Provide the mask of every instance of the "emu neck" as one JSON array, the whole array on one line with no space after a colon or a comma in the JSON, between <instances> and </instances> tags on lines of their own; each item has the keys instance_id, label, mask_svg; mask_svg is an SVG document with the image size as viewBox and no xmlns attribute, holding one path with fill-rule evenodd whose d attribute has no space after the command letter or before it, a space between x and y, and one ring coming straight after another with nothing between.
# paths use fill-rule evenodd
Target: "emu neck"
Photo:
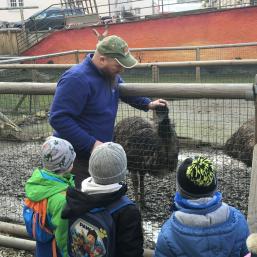
<instances>
[{"instance_id":1,"label":"emu neck","mask_svg":"<svg viewBox=\"0 0 257 257\"><path fill-rule=\"evenodd\" d=\"M171 139L172 130L170 122L170 119L168 118L163 119L161 122L160 122L157 124L158 128L158 134L160 138L164 141L167 141Z\"/></svg>"}]
</instances>

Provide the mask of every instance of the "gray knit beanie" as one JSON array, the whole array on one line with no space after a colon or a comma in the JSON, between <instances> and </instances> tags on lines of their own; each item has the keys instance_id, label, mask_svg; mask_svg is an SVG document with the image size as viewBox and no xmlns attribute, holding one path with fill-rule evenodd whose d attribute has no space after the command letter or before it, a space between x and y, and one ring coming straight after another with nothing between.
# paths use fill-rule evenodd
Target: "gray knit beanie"
<instances>
[{"instance_id":1,"label":"gray knit beanie","mask_svg":"<svg viewBox=\"0 0 257 257\"><path fill-rule=\"evenodd\" d=\"M126 154L123 148L120 144L109 142L102 144L95 148L90 157L89 162L89 172L95 183L103 185L118 183L125 179L127 172L127 159Z\"/></svg>"},{"instance_id":2,"label":"gray knit beanie","mask_svg":"<svg viewBox=\"0 0 257 257\"><path fill-rule=\"evenodd\" d=\"M41 156L43 165L43 169L44 168L50 171L54 171L57 173L62 173L68 170L75 160L76 154L74 151L73 146L67 141L66 140L51 136L46 141L42 146L41 152Z\"/></svg>"}]
</instances>

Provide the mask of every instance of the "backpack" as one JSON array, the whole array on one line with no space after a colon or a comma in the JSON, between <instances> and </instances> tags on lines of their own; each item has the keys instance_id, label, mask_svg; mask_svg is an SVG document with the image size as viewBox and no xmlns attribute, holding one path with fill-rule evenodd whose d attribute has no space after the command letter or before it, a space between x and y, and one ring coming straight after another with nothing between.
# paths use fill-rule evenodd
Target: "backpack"
<instances>
[{"instance_id":1,"label":"backpack","mask_svg":"<svg viewBox=\"0 0 257 257\"><path fill-rule=\"evenodd\" d=\"M36 202L34 202L26 198L24 201L23 213L23 217L25 222L27 232L31 238L32 238L37 241L44 243L48 242L53 239L54 236L52 230L49 226L47 220L47 199L44 199L40 201Z\"/></svg>"},{"instance_id":2,"label":"backpack","mask_svg":"<svg viewBox=\"0 0 257 257\"><path fill-rule=\"evenodd\" d=\"M111 215L120 209L128 205L135 205L127 196L122 196L120 199L109 205L105 208L95 208L86 213L82 214L78 217L74 217L69 220L68 239L68 251L70 257L115 257L115 223Z\"/></svg>"},{"instance_id":3,"label":"backpack","mask_svg":"<svg viewBox=\"0 0 257 257\"><path fill-rule=\"evenodd\" d=\"M56 241L53 234L52 229L49 225L47 213L47 199L44 199L38 202L34 202L26 198L24 201L23 213L23 217L25 222L27 232L29 236L38 242L46 244L47 243L51 244L51 251L52 257L56 257L59 256L56 244Z\"/></svg>"},{"instance_id":4,"label":"backpack","mask_svg":"<svg viewBox=\"0 0 257 257\"><path fill-rule=\"evenodd\" d=\"M26 197L24 201L23 212L23 217L28 235L32 238L38 242L42 243L46 243L51 242L52 256L58 256L58 250L56 244L56 242L53 231L53 227L51 225L50 218L47 214L47 207L48 199L46 198L36 202L32 201ZM63 181L55 177L51 177L51 176L41 171L42 177L49 180L57 181L63 183Z\"/></svg>"}]
</instances>

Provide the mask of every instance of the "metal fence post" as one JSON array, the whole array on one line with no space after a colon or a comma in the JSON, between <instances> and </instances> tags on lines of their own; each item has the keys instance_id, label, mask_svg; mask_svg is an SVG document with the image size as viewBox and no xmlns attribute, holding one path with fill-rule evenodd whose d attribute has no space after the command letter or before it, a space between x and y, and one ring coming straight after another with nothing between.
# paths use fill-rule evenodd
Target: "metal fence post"
<instances>
[{"instance_id":1,"label":"metal fence post","mask_svg":"<svg viewBox=\"0 0 257 257\"><path fill-rule=\"evenodd\" d=\"M17 55L20 55L21 51L20 50L19 44L18 35L19 32L16 31L15 33L17 48Z\"/></svg>"},{"instance_id":2,"label":"metal fence post","mask_svg":"<svg viewBox=\"0 0 257 257\"><path fill-rule=\"evenodd\" d=\"M256 146L257 140L257 75L255 75L255 81L253 91L254 91L255 111L255 126L254 130L255 128L255 135L254 133L255 137L254 141Z\"/></svg>"},{"instance_id":3,"label":"metal fence post","mask_svg":"<svg viewBox=\"0 0 257 257\"><path fill-rule=\"evenodd\" d=\"M257 74L255 77L255 82L253 86L254 95L255 107L255 134L255 145L253 151L252 167L250 185L248 201L248 214L247 219L249 227L249 228L252 234L257 232L257 144L256 146L257 138Z\"/></svg>"},{"instance_id":4,"label":"metal fence post","mask_svg":"<svg viewBox=\"0 0 257 257\"><path fill-rule=\"evenodd\" d=\"M200 66L196 66L196 82L201 82L201 75ZM196 48L196 61L200 61L200 48Z\"/></svg>"},{"instance_id":5,"label":"metal fence post","mask_svg":"<svg viewBox=\"0 0 257 257\"><path fill-rule=\"evenodd\" d=\"M33 95L35 96L30 95L30 100L29 111L31 115L32 111L32 99L34 99L34 104L35 112L36 112L40 110L39 103L39 96ZM38 77L35 69L32 69L32 82L36 82L38 81ZM33 64L37 63L35 62L37 61L33 60Z\"/></svg>"},{"instance_id":6,"label":"metal fence post","mask_svg":"<svg viewBox=\"0 0 257 257\"><path fill-rule=\"evenodd\" d=\"M75 53L75 61L78 65L79 61L79 52L77 50Z\"/></svg>"},{"instance_id":7,"label":"metal fence post","mask_svg":"<svg viewBox=\"0 0 257 257\"><path fill-rule=\"evenodd\" d=\"M157 65L153 65L152 68L152 82L157 83L159 82L159 67Z\"/></svg>"},{"instance_id":8,"label":"metal fence post","mask_svg":"<svg viewBox=\"0 0 257 257\"><path fill-rule=\"evenodd\" d=\"M158 83L159 81L159 69L158 65L153 65L152 68L152 82L154 83ZM157 118L155 117L156 113L155 112L151 112L153 113L153 119Z\"/></svg>"}]
</instances>

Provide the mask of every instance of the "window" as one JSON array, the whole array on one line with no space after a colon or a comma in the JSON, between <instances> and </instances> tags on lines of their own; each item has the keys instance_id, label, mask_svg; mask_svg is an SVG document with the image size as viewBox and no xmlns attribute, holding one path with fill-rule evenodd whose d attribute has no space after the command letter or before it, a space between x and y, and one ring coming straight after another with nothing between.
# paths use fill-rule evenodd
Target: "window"
<instances>
[{"instance_id":1,"label":"window","mask_svg":"<svg viewBox=\"0 0 257 257\"><path fill-rule=\"evenodd\" d=\"M10 7L17 7L17 1L15 0L10 0Z\"/></svg>"},{"instance_id":2,"label":"window","mask_svg":"<svg viewBox=\"0 0 257 257\"><path fill-rule=\"evenodd\" d=\"M34 16L35 19L38 20L46 18L47 14L46 12L43 12L38 15Z\"/></svg>"},{"instance_id":3,"label":"window","mask_svg":"<svg viewBox=\"0 0 257 257\"><path fill-rule=\"evenodd\" d=\"M9 6L12 7L19 7L24 6L24 0L9 0Z\"/></svg>"},{"instance_id":4,"label":"window","mask_svg":"<svg viewBox=\"0 0 257 257\"><path fill-rule=\"evenodd\" d=\"M139 9L141 8L136 8L134 9L135 15L140 15L141 10Z\"/></svg>"},{"instance_id":5,"label":"window","mask_svg":"<svg viewBox=\"0 0 257 257\"><path fill-rule=\"evenodd\" d=\"M64 15L65 14L61 11L56 11L48 13L47 17L50 18L63 17Z\"/></svg>"},{"instance_id":6,"label":"window","mask_svg":"<svg viewBox=\"0 0 257 257\"><path fill-rule=\"evenodd\" d=\"M19 4L19 6L24 6L24 4L23 0L18 0Z\"/></svg>"}]
</instances>

